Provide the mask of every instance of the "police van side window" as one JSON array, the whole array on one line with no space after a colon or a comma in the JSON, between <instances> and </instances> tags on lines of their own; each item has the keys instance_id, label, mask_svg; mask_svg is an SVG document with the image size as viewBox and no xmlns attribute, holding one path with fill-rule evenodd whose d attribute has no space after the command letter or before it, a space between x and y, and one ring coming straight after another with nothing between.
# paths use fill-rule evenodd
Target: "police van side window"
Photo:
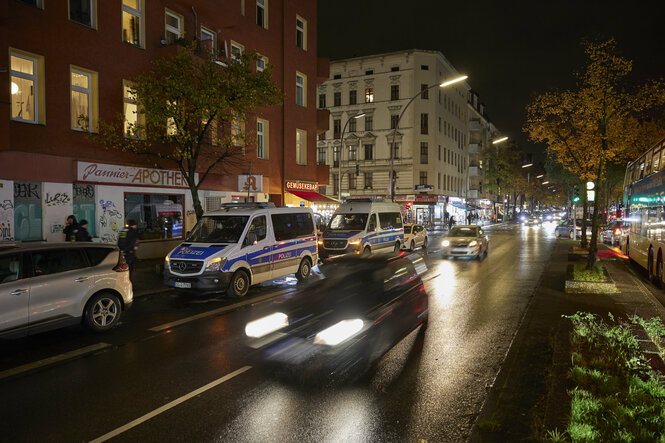
<instances>
[{"instance_id":1,"label":"police van side window","mask_svg":"<svg viewBox=\"0 0 665 443\"><path fill-rule=\"evenodd\" d=\"M315 233L313 221L310 213L288 213L286 214L271 214L271 218L276 241L281 241L293 239L303 236L312 235Z\"/></svg>"},{"instance_id":2,"label":"police van side window","mask_svg":"<svg viewBox=\"0 0 665 443\"><path fill-rule=\"evenodd\" d=\"M260 241L266 238L267 229L266 228L266 216L259 216L254 218L249 228L248 233L254 233L256 236L256 241Z\"/></svg>"},{"instance_id":3,"label":"police van side window","mask_svg":"<svg viewBox=\"0 0 665 443\"><path fill-rule=\"evenodd\" d=\"M402 221L401 214L397 212L388 212L384 213L379 213L379 218L381 225L381 229L395 229L402 228Z\"/></svg>"},{"instance_id":4,"label":"police van side window","mask_svg":"<svg viewBox=\"0 0 665 443\"><path fill-rule=\"evenodd\" d=\"M376 214L372 214L369 219L367 227L367 230L370 232L376 230L377 224L376 218Z\"/></svg>"}]
</instances>

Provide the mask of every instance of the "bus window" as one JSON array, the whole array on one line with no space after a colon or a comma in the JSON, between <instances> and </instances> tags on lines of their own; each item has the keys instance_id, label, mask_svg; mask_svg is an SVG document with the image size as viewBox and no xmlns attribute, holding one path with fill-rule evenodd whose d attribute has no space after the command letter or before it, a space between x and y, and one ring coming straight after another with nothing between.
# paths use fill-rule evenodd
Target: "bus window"
<instances>
[{"instance_id":1,"label":"bus window","mask_svg":"<svg viewBox=\"0 0 665 443\"><path fill-rule=\"evenodd\" d=\"M654 153L653 158L652 165L652 169L654 173L658 171L660 167L660 162L661 150L659 149Z\"/></svg>"},{"instance_id":2,"label":"bus window","mask_svg":"<svg viewBox=\"0 0 665 443\"><path fill-rule=\"evenodd\" d=\"M646 157L644 172L644 177L646 177L651 174L651 165L652 155L652 151L650 151L646 154L645 159Z\"/></svg>"},{"instance_id":3,"label":"bus window","mask_svg":"<svg viewBox=\"0 0 665 443\"><path fill-rule=\"evenodd\" d=\"M644 158L642 158L639 163L640 165L639 170L639 174L638 179L640 179L644 177L644 169L645 165Z\"/></svg>"}]
</instances>

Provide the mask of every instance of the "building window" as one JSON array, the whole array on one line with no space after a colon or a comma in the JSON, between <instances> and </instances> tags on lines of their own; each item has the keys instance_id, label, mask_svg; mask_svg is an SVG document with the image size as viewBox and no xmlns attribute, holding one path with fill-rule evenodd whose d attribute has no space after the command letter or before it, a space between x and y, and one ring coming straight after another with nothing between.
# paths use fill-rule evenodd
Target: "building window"
<instances>
[{"instance_id":1,"label":"building window","mask_svg":"<svg viewBox=\"0 0 665 443\"><path fill-rule=\"evenodd\" d=\"M397 100L399 100L399 85L391 85L391 99L392 101Z\"/></svg>"},{"instance_id":2,"label":"building window","mask_svg":"<svg viewBox=\"0 0 665 443\"><path fill-rule=\"evenodd\" d=\"M426 113L421 113L420 120L420 133L423 134L428 134L428 114Z\"/></svg>"},{"instance_id":3,"label":"building window","mask_svg":"<svg viewBox=\"0 0 665 443\"><path fill-rule=\"evenodd\" d=\"M440 133L441 131L442 121L441 117L438 117L438 132Z\"/></svg>"},{"instance_id":4,"label":"building window","mask_svg":"<svg viewBox=\"0 0 665 443\"><path fill-rule=\"evenodd\" d=\"M341 79L341 74L334 74L333 77L333 79Z\"/></svg>"},{"instance_id":5,"label":"building window","mask_svg":"<svg viewBox=\"0 0 665 443\"><path fill-rule=\"evenodd\" d=\"M429 70L429 66L427 65L421 65L421 70Z\"/></svg>"},{"instance_id":6,"label":"building window","mask_svg":"<svg viewBox=\"0 0 665 443\"><path fill-rule=\"evenodd\" d=\"M439 171L437 174L437 189L441 189L441 174Z\"/></svg>"},{"instance_id":7,"label":"building window","mask_svg":"<svg viewBox=\"0 0 665 443\"><path fill-rule=\"evenodd\" d=\"M73 21L89 27L94 27L95 7L96 0L69 0L69 18Z\"/></svg>"},{"instance_id":8,"label":"building window","mask_svg":"<svg viewBox=\"0 0 665 443\"><path fill-rule=\"evenodd\" d=\"M393 159L398 159L399 157L399 143L393 143L395 144L391 144L392 148L392 151Z\"/></svg>"},{"instance_id":9,"label":"building window","mask_svg":"<svg viewBox=\"0 0 665 443\"><path fill-rule=\"evenodd\" d=\"M421 98L425 100L428 100L429 98L429 89L427 84L421 84Z\"/></svg>"},{"instance_id":10,"label":"building window","mask_svg":"<svg viewBox=\"0 0 665 443\"><path fill-rule=\"evenodd\" d=\"M183 17L180 15L168 10L165 10L165 37L167 44L172 44L174 43L183 36L182 32L183 24Z\"/></svg>"},{"instance_id":11,"label":"building window","mask_svg":"<svg viewBox=\"0 0 665 443\"><path fill-rule=\"evenodd\" d=\"M374 100L373 88L366 88L365 91L365 103L372 103Z\"/></svg>"},{"instance_id":12,"label":"building window","mask_svg":"<svg viewBox=\"0 0 665 443\"><path fill-rule=\"evenodd\" d=\"M43 7L42 0L18 0L19 2L42 9L43 9Z\"/></svg>"},{"instance_id":13,"label":"building window","mask_svg":"<svg viewBox=\"0 0 665 443\"><path fill-rule=\"evenodd\" d=\"M305 95L306 87L306 76L300 73L296 73L296 104L301 106L306 107L306 93Z\"/></svg>"},{"instance_id":14,"label":"building window","mask_svg":"<svg viewBox=\"0 0 665 443\"><path fill-rule=\"evenodd\" d=\"M438 160L441 161L441 145L439 145L438 148Z\"/></svg>"},{"instance_id":15,"label":"building window","mask_svg":"<svg viewBox=\"0 0 665 443\"><path fill-rule=\"evenodd\" d=\"M268 142L269 138L268 133L269 128L269 124L266 120L257 119L257 158L262 159L268 159Z\"/></svg>"},{"instance_id":16,"label":"building window","mask_svg":"<svg viewBox=\"0 0 665 443\"><path fill-rule=\"evenodd\" d=\"M305 130L296 129L296 163L299 165L307 165L307 158L306 154L307 148L306 138L307 134Z\"/></svg>"},{"instance_id":17,"label":"building window","mask_svg":"<svg viewBox=\"0 0 665 443\"><path fill-rule=\"evenodd\" d=\"M217 42L217 36L215 32L207 28L201 27L201 44L202 48L209 51L214 55L216 54Z\"/></svg>"},{"instance_id":18,"label":"building window","mask_svg":"<svg viewBox=\"0 0 665 443\"><path fill-rule=\"evenodd\" d=\"M179 238L183 238L184 202L184 195L172 194L152 194L124 193L124 207L126 218L136 220L138 226L139 240L153 240Z\"/></svg>"},{"instance_id":19,"label":"building window","mask_svg":"<svg viewBox=\"0 0 665 443\"><path fill-rule=\"evenodd\" d=\"M337 191L339 188L339 176L336 172L332 175L333 179L333 187L334 191L332 192L337 192Z\"/></svg>"},{"instance_id":20,"label":"building window","mask_svg":"<svg viewBox=\"0 0 665 443\"><path fill-rule=\"evenodd\" d=\"M142 37L142 0L122 0L122 37L124 42L141 47L143 46Z\"/></svg>"},{"instance_id":21,"label":"building window","mask_svg":"<svg viewBox=\"0 0 665 443\"><path fill-rule=\"evenodd\" d=\"M355 172L351 172L349 173L348 174L348 183L349 181L348 188L351 189L356 189L357 184L356 183L356 179Z\"/></svg>"},{"instance_id":22,"label":"building window","mask_svg":"<svg viewBox=\"0 0 665 443\"><path fill-rule=\"evenodd\" d=\"M399 119L399 115L395 114L394 114L390 116L390 129L395 129L397 128L397 124Z\"/></svg>"},{"instance_id":23,"label":"building window","mask_svg":"<svg viewBox=\"0 0 665 443\"><path fill-rule=\"evenodd\" d=\"M43 58L39 56L29 55L23 53L11 52L10 55L11 86L10 84L11 102L11 119L19 121L37 123L43 123L41 116L42 112L40 106L40 102L43 96L43 86L40 80L40 75L43 71Z\"/></svg>"},{"instance_id":24,"label":"building window","mask_svg":"<svg viewBox=\"0 0 665 443\"><path fill-rule=\"evenodd\" d=\"M300 16L296 16L296 44L299 49L307 50L307 21Z\"/></svg>"},{"instance_id":25,"label":"building window","mask_svg":"<svg viewBox=\"0 0 665 443\"><path fill-rule=\"evenodd\" d=\"M269 28L268 27L268 21L267 4L268 0L256 0L256 13L257 25L265 29Z\"/></svg>"},{"instance_id":26,"label":"building window","mask_svg":"<svg viewBox=\"0 0 665 443\"><path fill-rule=\"evenodd\" d=\"M441 101L442 93L442 92L439 88L438 93L438 103L441 104L442 100Z\"/></svg>"},{"instance_id":27,"label":"building window","mask_svg":"<svg viewBox=\"0 0 665 443\"><path fill-rule=\"evenodd\" d=\"M263 56L258 56L256 62L256 68L257 72L261 72L265 70L267 63L267 58Z\"/></svg>"},{"instance_id":28,"label":"building window","mask_svg":"<svg viewBox=\"0 0 665 443\"><path fill-rule=\"evenodd\" d=\"M71 68L71 128L77 130L92 130L95 126L95 120L93 117L93 78L94 73L79 69Z\"/></svg>"},{"instance_id":29,"label":"building window","mask_svg":"<svg viewBox=\"0 0 665 443\"><path fill-rule=\"evenodd\" d=\"M340 146L334 146L333 149L333 166L335 167L339 167L340 157Z\"/></svg>"},{"instance_id":30,"label":"building window","mask_svg":"<svg viewBox=\"0 0 665 443\"><path fill-rule=\"evenodd\" d=\"M356 132L356 121L358 121L354 118L353 118L348 122L349 128L349 132Z\"/></svg>"},{"instance_id":31,"label":"building window","mask_svg":"<svg viewBox=\"0 0 665 443\"><path fill-rule=\"evenodd\" d=\"M334 92L334 106L341 106L341 92Z\"/></svg>"},{"instance_id":32,"label":"building window","mask_svg":"<svg viewBox=\"0 0 665 443\"><path fill-rule=\"evenodd\" d=\"M420 145L420 163L423 164L427 164L428 162L428 143L426 142L421 142Z\"/></svg>"},{"instance_id":33,"label":"building window","mask_svg":"<svg viewBox=\"0 0 665 443\"><path fill-rule=\"evenodd\" d=\"M333 122L333 138L338 140L341 136L341 119L334 119Z\"/></svg>"},{"instance_id":34,"label":"building window","mask_svg":"<svg viewBox=\"0 0 665 443\"><path fill-rule=\"evenodd\" d=\"M233 63L235 63L240 62L243 52L243 46L237 43L232 41L231 44L231 58Z\"/></svg>"},{"instance_id":35,"label":"building window","mask_svg":"<svg viewBox=\"0 0 665 443\"><path fill-rule=\"evenodd\" d=\"M373 116L371 115L365 115L364 120L365 127L365 131L369 131L373 130Z\"/></svg>"},{"instance_id":36,"label":"building window","mask_svg":"<svg viewBox=\"0 0 665 443\"><path fill-rule=\"evenodd\" d=\"M355 105L357 102L357 91L355 90L350 90L349 93L349 104L351 105Z\"/></svg>"},{"instance_id":37,"label":"building window","mask_svg":"<svg viewBox=\"0 0 665 443\"><path fill-rule=\"evenodd\" d=\"M139 115L138 102L135 91L132 88L133 85L129 82L123 80L123 104L124 126L124 136L130 138L140 138L138 129L139 121Z\"/></svg>"},{"instance_id":38,"label":"building window","mask_svg":"<svg viewBox=\"0 0 665 443\"><path fill-rule=\"evenodd\" d=\"M395 67L391 67L391 72L395 72L399 71L399 66L393 66Z\"/></svg>"},{"instance_id":39,"label":"building window","mask_svg":"<svg viewBox=\"0 0 665 443\"><path fill-rule=\"evenodd\" d=\"M318 150L317 160L317 164L322 165L326 164L326 147L319 147Z\"/></svg>"},{"instance_id":40,"label":"building window","mask_svg":"<svg viewBox=\"0 0 665 443\"><path fill-rule=\"evenodd\" d=\"M364 144L364 159L367 160L373 160L373 148L374 148L373 144Z\"/></svg>"},{"instance_id":41,"label":"building window","mask_svg":"<svg viewBox=\"0 0 665 443\"><path fill-rule=\"evenodd\" d=\"M351 161L356 161L357 159L357 149L358 149L356 145L353 145L348 147L348 156L349 156L348 160Z\"/></svg>"},{"instance_id":42,"label":"building window","mask_svg":"<svg viewBox=\"0 0 665 443\"><path fill-rule=\"evenodd\" d=\"M373 173L369 172L365 172L364 175L364 188L367 189L372 189L373 187Z\"/></svg>"},{"instance_id":43,"label":"building window","mask_svg":"<svg viewBox=\"0 0 665 443\"><path fill-rule=\"evenodd\" d=\"M419 176L419 184L422 185L427 185L427 171L420 171Z\"/></svg>"},{"instance_id":44,"label":"building window","mask_svg":"<svg viewBox=\"0 0 665 443\"><path fill-rule=\"evenodd\" d=\"M318 104L319 109L323 109L326 108L326 94L319 94L319 99Z\"/></svg>"}]
</instances>

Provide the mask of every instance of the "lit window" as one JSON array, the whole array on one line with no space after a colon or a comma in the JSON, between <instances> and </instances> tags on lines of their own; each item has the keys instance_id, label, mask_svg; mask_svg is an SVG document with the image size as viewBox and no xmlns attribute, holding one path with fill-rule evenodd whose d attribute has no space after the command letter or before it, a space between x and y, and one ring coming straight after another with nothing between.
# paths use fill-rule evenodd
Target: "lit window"
<instances>
[{"instance_id":1,"label":"lit window","mask_svg":"<svg viewBox=\"0 0 665 443\"><path fill-rule=\"evenodd\" d=\"M139 138L138 133L139 116L138 109L138 104L135 91L132 88L132 84L128 82L123 81L123 104L124 126L124 131L125 137L134 138Z\"/></svg>"},{"instance_id":2,"label":"lit window","mask_svg":"<svg viewBox=\"0 0 665 443\"><path fill-rule=\"evenodd\" d=\"M202 48L210 52L214 55L216 52L217 43L216 41L217 37L216 33L211 30L201 27L201 42Z\"/></svg>"},{"instance_id":3,"label":"lit window","mask_svg":"<svg viewBox=\"0 0 665 443\"><path fill-rule=\"evenodd\" d=\"M70 20L89 27L94 27L94 16L96 0L69 0L69 14Z\"/></svg>"},{"instance_id":4,"label":"lit window","mask_svg":"<svg viewBox=\"0 0 665 443\"><path fill-rule=\"evenodd\" d=\"M243 46L237 43L233 42L231 44L231 58L234 63L240 61L243 51Z\"/></svg>"},{"instance_id":5,"label":"lit window","mask_svg":"<svg viewBox=\"0 0 665 443\"><path fill-rule=\"evenodd\" d=\"M306 137L307 133L303 130L297 129L296 132L296 163L299 165L307 165L306 146L307 146L306 141Z\"/></svg>"},{"instance_id":6,"label":"lit window","mask_svg":"<svg viewBox=\"0 0 665 443\"><path fill-rule=\"evenodd\" d=\"M306 88L306 77L304 74L296 73L296 104L302 106L306 106L306 96L305 92Z\"/></svg>"},{"instance_id":7,"label":"lit window","mask_svg":"<svg viewBox=\"0 0 665 443\"><path fill-rule=\"evenodd\" d=\"M263 56L258 56L257 60L256 61L256 66L257 72L259 72L264 71L268 62L267 63L267 58Z\"/></svg>"},{"instance_id":8,"label":"lit window","mask_svg":"<svg viewBox=\"0 0 665 443\"><path fill-rule=\"evenodd\" d=\"M296 43L298 48L305 50L307 50L307 21L300 16L296 16Z\"/></svg>"},{"instance_id":9,"label":"lit window","mask_svg":"<svg viewBox=\"0 0 665 443\"><path fill-rule=\"evenodd\" d=\"M77 130L88 130L93 127L92 112L92 73L72 68L71 71L71 128Z\"/></svg>"},{"instance_id":10,"label":"lit window","mask_svg":"<svg viewBox=\"0 0 665 443\"><path fill-rule=\"evenodd\" d=\"M39 108L39 98L37 94L40 92L40 88L38 74L38 61L37 57L30 57L26 55L15 53L11 53L10 57L11 61L11 118L15 120L36 123L38 122Z\"/></svg>"},{"instance_id":11,"label":"lit window","mask_svg":"<svg viewBox=\"0 0 665 443\"><path fill-rule=\"evenodd\" d=\"M142 0L123 0L122 7L122 25L123 41L136 46L142 46L142 36L141 38L142 31L141 27L142 17Z\"/></svg>"},{"instance_id":12,"label":"lit window","mask_svg":"<svg viewBox=\"0 0 665 443\"><path fill-rule=\"evenodd\" d=\"M170 11L166 10L165 13L165 35L167 44L172 44L174 43L183 36L182 31L182 26L183 20L181 15L174 13Z\"/></svg>"},{"instance_id":13,"label":"lit window","mask_svg":"<svg viewBox=\"0 0 665 443\"><path fill-rule=\"evenodd\" d=\"M267 4L268 0L256 0L256 10L257 12L256 17L257 21L257 25L265 29L269 28L268 27L268 23Z\"/></svg>"},{"instance_id":14,"label":"lit window","mask_svg":"<svg viewBox=\"0 0 665 443\"><path fill-rule=\"evenodd\" d=\"M263 120L258 119L257 122L257 158L262 159L268 159L268 122Z\"/></svg>"},{"instance_id":15,"label":"lit window","mask_svg":"<svg viewBox=\"0 0 665 443\"><path fill-rule=\"evenodd\" d=\"M427 171L420 171L419 176L419 184L422 185L427 185Z\"/></svg>"},{"instance_id":16,"label":"lit window","mask_svg":"<svg viewBox=\"0 0 665 443\"><path fill-rule=\"evenodd\" d=\"M365 91L365 101L366 103L370 103L374 101L374 99L373 88L366 88Z\"/></svg>"}]
</instances>

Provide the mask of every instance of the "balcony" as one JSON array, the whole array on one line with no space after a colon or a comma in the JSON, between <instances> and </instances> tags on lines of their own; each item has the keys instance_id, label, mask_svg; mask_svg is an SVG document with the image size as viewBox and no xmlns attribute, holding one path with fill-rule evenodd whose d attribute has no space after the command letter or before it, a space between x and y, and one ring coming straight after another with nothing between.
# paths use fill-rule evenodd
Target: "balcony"
<instances>
[{"instance_id":1,"label":"balcony","mask_svg":"<svg viewBox=\"0 0 665 443\"><path fill-rule=\"evenodd\" d=\"M469 169L469 177L477 177L480 175L480 171L478 166L470 166Z\"/></svg>"},{"instance_id":2,"label":"balcony","mask_svg":"<svg viewBox=\"0 0 665 443\"><path fill-rule=\"evenodd\" d=\"M483 129L483 125L478 121L474 120L469 122L469 130L472 131L482 131Z\"/></svg>"},{"instance_id":3,"label":"balcony","mask_svg":"<svg viewBox=\"0 0 665 443\"><path fill-rule=\"evenodd\" d=\"M468 190L467 194L467 198L473 199L477 199L479 195L478 190Z\"/></svg>"},{"instance_id":4,"label":"balcony","mask_svg":"<svg viewBox=\"0 0 665 443\"><path fill-rule=\"evenodd\" d=\"M475 143L471 143L470 145L469 143L469 154L476 155L482 154L481 153L481 149L480 144Z\"/></svg>"}]
</instances>

